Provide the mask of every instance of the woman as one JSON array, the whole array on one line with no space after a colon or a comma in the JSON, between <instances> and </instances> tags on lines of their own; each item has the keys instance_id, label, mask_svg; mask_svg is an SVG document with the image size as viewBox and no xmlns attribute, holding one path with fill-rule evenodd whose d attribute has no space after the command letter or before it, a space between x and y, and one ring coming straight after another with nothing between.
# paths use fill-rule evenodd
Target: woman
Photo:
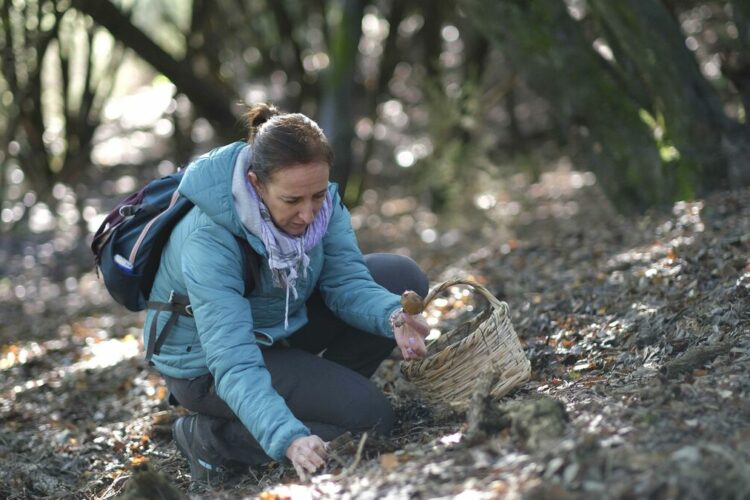
<instances>
[{"instance_id":1,"label":"woman","mask_svg":"<svg viewBox=\"0 0 750 500\"><path fill-rule=\"evenodd\" d=\"M251 107L246 116L251 130L248 143L239 142L211 151L188 166L178 191L196 205L176 226L165 247L149 300L158 302L176 294L188 296L193 316L181 315L152 362L162 374L172 395L193 414L178 419L172 427L176 445L189 461L192 479L204 483L226 482L247 465L288 458L301 478L323 466L326 455L325 442L347 431L389 434L394 421L388 400L368 379L397 344L406 359L424 357L428 328L422 316L409 316L399 308L399 294L410 288L424 296L429 281L412 260L389 254L361 255L351 226L350 217L329 177L333 151L318 125L302 114L281 114L273 107L263 104ZM237 238L246 240L259 259L260 271L251 293L245 298L243 246ZM168 318L150 309L143 332L161 330Z\"/></svg>"}]
</instances>

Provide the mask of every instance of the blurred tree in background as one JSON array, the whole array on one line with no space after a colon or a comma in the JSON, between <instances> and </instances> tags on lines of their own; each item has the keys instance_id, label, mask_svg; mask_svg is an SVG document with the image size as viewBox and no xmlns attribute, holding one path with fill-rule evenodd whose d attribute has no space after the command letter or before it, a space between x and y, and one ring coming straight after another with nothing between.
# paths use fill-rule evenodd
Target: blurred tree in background
<instances>
[{"instance_id":1,"label":"blurred tree in background","mask_svg":"<svg viewBox=\"0 0 750 500\"><path fill-rule=\"evenodd\" d=\"M123 50L105 31L94 25L88 17L72 10L59 10L55 1L19 2L2 1L0 5L0 18L2 22L2 87L0 131L3 138L1 188L4 200L21 197L28 208L38 200L49 204L56 184L74 184L87 171L94 132L99 124L101 111L114 83L114 70L122 62ZM30 191L23 193L6 185L19 172L28 179ZM107 57L102 57L101 50L106 51Z\"/></svg>"},{"instance_id":2,"label":"blurred tree in background","mask_svg":"<svg viewBox=\"0 0 750 500\"><path fill-rule=\"evenodd\" d=\"M656 0L542 2L466 0L465 7L478 26L512 62L532 90L547 98L566 144L575 144L574 150L595 173L611 198L622 208L639 208L703 194L710 190L744 184L750 179L750 133L745 114L750 41L746 16L739 2L668 2ZM727 76L722 74L722 61L732 61Z\"/></svg>"},{"instance_id":3,"label":"blurred tree in background","mask_svg":"<svg viewBox=\"0 0 750 500\"><path fill-rule=\"evenodd\" d=\"M750 100L750 8L746 1L598 0L461 0L457 4L443 0L215 0L0 0L2 71L0 82L2 228L18 226L33 205L72 197L79 208L81 226L102 208L89 201L110 171L93 151L119 133L105 109L109 100L145 86L168 85L171 102L153 121L158 125L135 125L141 146L154 144L141 135L146 132L167 138L171 148L158 152L169 164L140 171L143 179L164 172L214 145L243 138L242 103L268 100L288 111L300 111L317 119L331 139L336 155L334 179L345 185L348 203L356 203L365 189L382 180L408 185L437 211L473 202L472 194L486 179L500 178L521 169L538 174L540 157L570 156L577 168L593 170L607 195L621 210L637 210L750 182L750 130L746 115Z\"/></svg>"}]
</instances>

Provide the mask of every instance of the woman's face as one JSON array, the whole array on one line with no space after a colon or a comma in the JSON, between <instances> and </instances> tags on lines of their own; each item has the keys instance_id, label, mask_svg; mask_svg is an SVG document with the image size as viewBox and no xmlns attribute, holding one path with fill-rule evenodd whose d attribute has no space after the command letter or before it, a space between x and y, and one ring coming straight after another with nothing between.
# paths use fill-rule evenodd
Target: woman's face
<instances>
[{"instance_id":1,"label":"woman's face","mask_svg":"<svg viewBox=\"0 0 750 500\"><path fill-rule=\"evenodd\" d=\"M290 235L298 236L303 234L320 210L325 200L329 178L329 165L323 161L305 164L299 164L276 170L265 183L261 183L254 172L249 172L249 179L267 207L276 226Z\"/></svg>"}]
</instances>

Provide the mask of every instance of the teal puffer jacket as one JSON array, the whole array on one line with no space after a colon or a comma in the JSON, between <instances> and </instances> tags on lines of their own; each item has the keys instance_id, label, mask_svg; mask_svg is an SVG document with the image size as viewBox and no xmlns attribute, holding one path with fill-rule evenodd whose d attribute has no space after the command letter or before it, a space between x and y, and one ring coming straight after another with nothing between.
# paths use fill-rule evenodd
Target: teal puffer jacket
<instances>
[{"instance_id":1,"label":"teal puffer jacket","mask_svg":"<svg viewBox=\"0 0 750 500\"><path fill-rule=\"evenodd\" d=\"M328 186L333 198L332 216L326 233L321 242L309 252L310 262L306 277L301 272L297 284L298 298L290 294L288 328L284 327L286 289L273 287L263 242L240 220L232 190L232 179L247 172L241 160L250 153L246 143L238 142L209 152L189 165L179 187L180 192L196 205L175 227L165 247L150 297L151 301L167 301L171 291L189 296L195 316L180 316L159 353L152 358L155 367L166 376L187 379L211 373L219 396L228 404L270 457L280 461L293 440L310 433L309 429L292 414L281 397L272 387L269 373L264 366L261 349L293 333L307 322L305 303L315 288L319 288L327 306L344 321L365 331L388 337L393 337L388 318L399 305L399 298L374 282L365 264L351 225L350 216L332 184ZM245 237L260 257L260 277L249 297L244 297L243 262L236 236ZM156 312L148 310L143 335L148 336ZM157 332L166 324L168 314L163 313L158 316Z\"/></svg>"}]
</instances>

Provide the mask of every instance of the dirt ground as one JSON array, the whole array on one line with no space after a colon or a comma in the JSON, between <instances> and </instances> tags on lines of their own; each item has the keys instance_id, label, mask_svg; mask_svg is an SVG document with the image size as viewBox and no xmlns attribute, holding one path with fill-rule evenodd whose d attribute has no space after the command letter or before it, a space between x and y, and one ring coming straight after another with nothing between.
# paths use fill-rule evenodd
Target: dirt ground
<instances>
[{"instance_id":1,"label":"dirt ground","mask_svg":"<svg viewBox=\"0 0 750 500\"><path fill-rule=\"evenodd\" d=\"M530 382L503 399L477 398L471 416L428 405L400 373L398 359L386 360L375 379L392 400L398 417L397 429L389 440L351 435L336 441L326 470L302 483L290 468L275 464L249 471L245 480L232 490L208 489L190 484L187 466L171 442L170 424L182 411L166 405L162 380L143 363L139 328L142 317L114 306L92 272L68 279L86 252L61 241L18 242L4 239L0 248L0 312L0 498L254 498L594 498L741 499L750 497L750 190L720 193L704 200L677 204L671 212L625 218L614 215L593 187L559 191L562 179L549 179L518 196L525 217L501 235L462 239L450 252L429 256L434 283L458 276L472 276L509 305L514 326L533 368ZM444 328L472 315L483 303L459 290L448 294L433 314Z\"/></svg>"}]
</instances>

